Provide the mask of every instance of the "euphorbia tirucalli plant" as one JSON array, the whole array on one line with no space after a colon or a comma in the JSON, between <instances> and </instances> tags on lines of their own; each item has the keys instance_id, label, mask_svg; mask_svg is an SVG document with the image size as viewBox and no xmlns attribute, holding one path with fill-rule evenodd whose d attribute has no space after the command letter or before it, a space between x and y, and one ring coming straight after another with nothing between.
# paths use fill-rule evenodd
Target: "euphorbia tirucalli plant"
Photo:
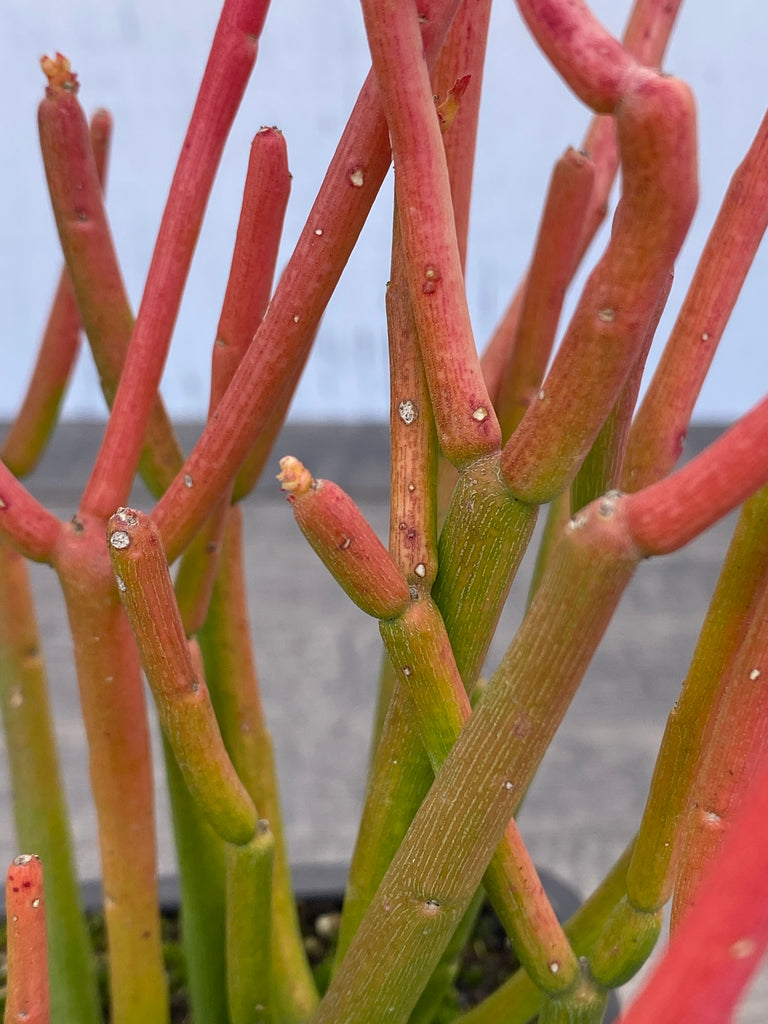
<instances>
[{"instance_id":1,"label":"euphorbia tirucalli plant","mask_svg":"<svg viewBox=\"0 0 768 1024\"><path fill-rule=\"evenodd\" d=\"M738 167L647 394L636 410L640 378L697 199L695 109L688 86L658 71L680 2L636 0L622 42L608 34L580 0L517 0L521 15L558 73L595 113L581 151L568 150L554 169L530 266L498 329L478 358L463 283L475 133L490 3L485 0L361 1L373 63L293 254L273 290L272 281L289 184L285 139L273 128L255 135L227 289L214 345L208 424L185 459L158 394L158 385L215 170L254 61L268 5L264 0L225 0L135 318L125 291L103 201L104 153L111 122L102 111L88 124L79 105L77 78L62 55L42 61L48 84L39 112L41 147L65 264L29 393L4 443L0 471L0 630L3 704L21 854L8 871L8 1020L49 1020L74 1023L100 1019L55 754L25 559L49 563L60 578L72 631L98 820L110 961L110 1017L120 1024L166 1022L169 1013L160 942L150 757L142 683L143 668L162 727L178 854L192 1019L226 1024L433 1020L483 894L492 902L522 967L498 991L462 1017L466 1022L601 1021L609 991L635 974L658 940L664 906L672 899L672 945L625 1020L727 1021L768 940L764 662L768 591L768 403L756 406L698 458L674 472L691 410L768 219L768 119ZM395 198L387 312L391 373L391 530L385 548L348 495L287 454L278 474L300 529L352 600L380 623L384 657L367 792L328 990L319 994L299 934L268 733L260 703L246 610L240 506L265 466L322 314L393 158ZM740 504L742 510L681 696L670 713L644 815L625 854L570 922L558 922L515 824L515 814L638 562L676 550ZM43 450L84 328L111 411L103 443L73 520L61 523L18 482ZM485 687L476 686L492 635L542 505L550 506L527 614ZM618 166L622 186L609 239L556 346L562 296L601 220ZM137 469L157 500L150 511L124 507Z\"/></svg>"}]
</instances>

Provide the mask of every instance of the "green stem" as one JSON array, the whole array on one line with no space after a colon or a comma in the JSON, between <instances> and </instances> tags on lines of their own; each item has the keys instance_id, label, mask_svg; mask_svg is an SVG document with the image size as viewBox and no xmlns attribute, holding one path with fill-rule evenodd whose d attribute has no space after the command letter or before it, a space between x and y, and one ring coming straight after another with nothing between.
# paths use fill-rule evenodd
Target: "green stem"
<instances>
[{"instance_id":1,"label":"green stem","mask_svg":"<svg viewBox=\"0 0 768 1024\"><path fill-rule=\"evenodd\" d=\"M48 929L49 965L53 1019L61 1024L95 1024L100 1019L94 963L81 903L66 797L61 777L44 663L42 658L29 576L25 560L6 543L0 540L0 697L10 772L18 848L36 850L46 868L46 900L50 911Z\"/></svg>"},{"instance_id":2,"label":"green stem","mask_svg":"<svg viewBox=\"0 0 768 1024\"><path fill-rule=\"evenodd\" d=\"M176 602L171 580L158 532L148 516L132 509L121 509L110 519L107 529L107 543L121 600L131 624L162 726L176 757L187 786L211 825L225 841L238 845L248 842L253 836L257 819L256 810L231 761L224 745L206 685L194 666Z\"/></svg>"},{"instance_id":3,"label":"green stem","mask_svg":"<svg viewBox=\"0 0 768 1024\"><path fill-rule=\"evenodd\" d=\"M566 933L571 940L575 953L580 956L588 954L603 931L606 920L625 893L627 870L633 849L631 843L605 878L594 892L564 925ZM463 1024L494 1024L502 1020L507 1024L527 1024L536 1014L542 1002L542 994L524 970L520 969L479 1005L459 1018Z\"/></svg>"},{"instance_id":4,"label":"green stem","mask_svg":"<svg viewBox=\"0 0 768 1024\"><path fill-rule=\"evenodd\" d=\"M447 634L434 602L413 592L411 602L399 611L391 604L388 615L380 614L380 631L401 684L413 703L423 745L435 772L441 766L470 716L469 701L453 657ZM486 890L515 946L516 953L544 991L558 994L574 986L579 969L546 896L514 822L510 822L485 877ZM336 488L329 489L327 482L306 480L306 469L293 467L300 484L292 494L297 521L319 555L349 593L366 611L372 606L370 593L361 594L339 567L337 536L353 534L358 552L376 549L376 537L352 502ZM355 571L356 565L347 566L351 576Z\"/></svg>"},{"instance_id":5,"label":"green stem","mask_svg":"<svg viewBox=\"0 0 768 1024\"><path fill-rule=\"evenodd\" d=\"M434 774L427 758L411 700L402 686L396 685L372 759L369 780L345 893L343 910L335 960L336 966L341 962L403 837L434 778Z\"/></svg>"},{"instance_id":6,"label":"green stem","mask_svg":"<svg viewBox=\"0 0 768 1024\"><path fill-rule=\"evenodd\" d=\"M513 580L531 538L538 512L537 507L517 500L501 480L498 458L491 457L477 462L463 472L456 487L439 542L439 572L433 588L433 596L443 617L462 679L470 691L479 675L499 617Z\"/></svg>"},{"instance_id":7,"label":"green stem","mask_svg":"<svg viewBox=\"0 0 768 1024\"><path fill-rule=\"evenodd\" d=\"M274 841L272 888L272 942L273 1008L277 1019L288 1024L307 1020L316 1005L317 995L304 950L291 883L271 740L261 705L256 667L253 658L243 559L242 512L235 506L228 514L219 572L213 591L207 619L199 638L205 662L207 681L225 745L239 776L262 817L269 821Z\"/></svg>"},{"instance_id":8,"label":"green stem","mask_svg":"<svg viewBox=\"0 0 768 1024\"><path fill-rule=\"evenodd\" d=\"M167 739L163 737L165 770L170 802L181 895L181 939L187 966L190 1008L193 1024L206 1024L209 1020L228 1024L225 948L224 843L204 818L189 792Z\"/></svg>"},{"instance_id":9,"label":"green stem","mask_svg":"<svg viewBox=\"0 0 768 1024\"><path fill-rule=\"evenodd\" d=\"M742 645L761 595L768 584L768 532L765 527L768 514L768 488L764 488L745 503L724 562L679 698L669 716L659 752L628 878L628 891L633 902L639 908L654 909L664 904L670 897L674 880L674 860L691 787L703 755L708 723L717 702L722 677L727 665Z\"/></svg>"},{"instance_id":10,"label":"green stem","mask_svg":"<svg viewBox=\"0 0 768 1024\"><path fill-rule=\"evenodd\" d=\"M226 865L226 951L229 1014L232 1024L269 1024L274 1018L271 1007L271 899L274 841L268 822L259 820L253 840L239 847L227 844L225 851Z\"/></svg>"},{"instance_id":11,"label":"green stem","mask_svg":"<svg viewBox=\"0 0 768 1024\"><path fill-rule=\"evenodd\" d=\"M399 849L317 1013L316 1023L341 1019L351 1022L376 1019L386 1012L390 1021L405 1021L473 895L520 798L556 729L639 557L618 509L608 504L592 511L567 533L516 638L445 761Z\"/></svg>"}]
</instances>

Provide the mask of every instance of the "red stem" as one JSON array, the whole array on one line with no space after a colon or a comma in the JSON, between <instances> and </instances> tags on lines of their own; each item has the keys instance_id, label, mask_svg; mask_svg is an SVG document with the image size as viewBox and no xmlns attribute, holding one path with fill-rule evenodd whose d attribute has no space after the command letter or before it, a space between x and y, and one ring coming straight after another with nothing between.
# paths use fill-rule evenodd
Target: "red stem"
<instances>
[{"instance_id":1,"label":"red stem","mask_svg":"<svg viewBox=\"0 0 768 1024\"><path fill-rule=\"evenodd\" d=\"M57 416L67 383L79 349L80 316L68 272L64 268L61 273L33 371L22 406L4 440L1 455L4 462L15 475L22 477L32 470L40 457Z\"/></svg>"},{"instance_id":2,"label":"red stem","mask_svg":"<svg viewBox=\"0 0 768 1024\"><path fill-rule=\"evenodd\" d=\"M112 406L132 333L134 319L114 247L103 199L103 195L86 120L77 98L78 83L66 59L58 53L54 61L44 57L42 64L49 81L45 96L38 109L39 134L49 191L62 248L106 401ZM143 447L141 470L153 493L161 493L182 462L170 423L159 399L154 399Z\"/></svg>"},{"instance_id":3,"label":"red stem","mask_svg":"<svg viewBox=\"0 0 768 1024\"><path fill-rule=\"evenodd\" d=\"M8 1024L48 1024L50 1017L50 995L49 986L46 917L43 884L43 869L39 857L32 855L21 855L16 857L8 869L6 883L6 898L8 981L4 1021Z\"/></svg>"},{"instance_id":4,"label":"red stem","mask_svg":"<svg viewBox=\"0 0 768 1024\"><path fill-rule=\"evenodd\" d=\"M700 884L711 860L724 841L735 817L747 798L750 783L765 757L768 715L768 596L764 586L751 612L754 617L745 643L726 669L721 685L722 692L716 708L706 751L699 768L691 796L692 811L687 824L681 858L681 867L676 880L671 924L674 932L678 917L698 900Z\"/></svg>"},{"instance_id":5,"label":"red stem","mask_svg":"<svg viewBox=\"0 0 768 1024\"><path fill-rule=\"evenodd\" d=\"M586 210L593 190L594 166L589 156L570 148L556 163L546 199L532 260L525 281L523 296L516 322L512 347L496 397L496 405L505 441L511 435L538 391L551 355L566 288L573 275Z\"/></svg>"},{"instance_id":6,"label":"red stem","mask_svg":"<svg viewBox=\"0 0 768 1024\"><path fill-rule=\"evenodd\" d=\"M81 707L88 745L89 771L97 816L104 891L104 908L110 951L110 982L113 1022L123 1024L139 1019L160 1024L168 1012L162 961L158 899L152 760L141 668L130 625L121 607L104 538L104 522L80 515L64 526L53 560L62 585L73 640Z\"/></svg>"},{"instance_id":7,"label":"red stem","mask_svg":"<svg viewBox=\"0 0 768 1024\"><path fill-rule=\"evenodd\" d=\"M213 499L231 480L272 414L276 400L292 378L297 366L309 347L322 314L360 232L389 165L391 155L385 121L381 112L374 75L368 75L291 259L281 277L268 310L219 407L216 423L208 425L182 470L152 513L162 532L164 545L170 560L176 559L205 519ZM426 0L421 6L424 49L428 63L433 63L448 28L453 0Z\"/></svg>"},{"instance_id":8,"label":"red stem","mask_svg":"<svg viewBox=\"0 0 768 1024\"><path fill-rule=\"evenodd\" d=\"M706 1024L719 1024L730 1020L741 993L758 966L768 943L768 766L764 763L750 790L743 810L707 874L696 904L683 919L666 954L640 995L618 1024L678 1024L683 1020Z\"/></svg>"},{"instance_id":9,"label":"red stem","mask_svg":"<svg viewBox=\"0 0 768 1024\"><path fill-rule=\"evenodd\" d=\"M285 140L281 132L275 128L264 127L253 137L234 252L212 357L212 374L209 416L213 415L262 319L269 303L283 222L290 190L290 178Z\"/></svg>"},{"instance_id":10,"label":"red stem","mask_svg":"<svg viewBox=\"0 0 768 1024\"><path fill-rule=\"evenodd\" d=\"M764 172L768 161L768 117L767 113L748 152L733 177L701 256L694 276L652 381L632 426L623 483L625 489L634 491L668 474L679 458L693 409L738 296L768 224L768 175Z\"/></svg>"},{"instance_id":11,"label":"red stem","mask_svg":"<svg viewBox=\"0 0 768 1024\"><path fill-rule=\"evenodd\" d=\"M0 461L0 531L20 552L33 561L47 562L51 560L52 552L62 529L62 523L34 498L5 465Z\"/></svg>"},{"instance_id":12,"label":"red stem","mask_svg":"<svg viewBox=\"0 0 768 1024\"><path fill-rule=\"evenodd\" d=\"M443 137L461 266L465 268L470 205L475 157L475 148L487 37L491 5L490 0L462 0L435 65L432 76L433 92L444 100L458 79L468 74L470 78L468 88L462 97L449 131Z\"/></svg>"},{"instance_id":13,"label":"red stem","mask_svg":"<svg viewBox=\"0 0 768 1024\"><path fill-rule=\"evenodd\" d=\"M595 112L605 114L613 113L626 92L626 78L638 65L626 49L600 23L582 0L517 0L517 6L540 47L575 94Z\"/></svg>"},{"instance_id":14,"label":"red stem","mask_svg":"<svg viewBox=\"0 0 768 1024\"><path fill-rule=\"evenodd\" d=\"M545 383L502 453L502 471L513 493L527 501L548 501L570 483L608 415L641 348L692 217L698 195L694 103L685 83L638 68L630 81L625 81L626 91L616 115L623 174L623 190L607 251L590 277Z\"/></svg>"},{"instance_id":15,"label":"red stem","mask_svg":"<svg viewBox=\"0 0 768 1024\"><path fill-rule=\"evenodd\" d=\"M607 115L598 115L592 120L581 148L592 160L595 171L594 186L583 222L578 255L573 267L574 273L607 213L609 195L618 167L618 157L614 119ZM636 0L624 34L624 48L642 64L652 67L659 67L682 0ZM492 396L496 395L504 365L516 332L525 281L522 281L483 353L482 362L485 378Z\"/></svg>"},{"instance_id":16,"label":"red stem","mask_svg":"<svg viewBox=\"0 0 768 1024\"><path fill-rule=\"evenodd\" d=\"M674 474L624 498L630 530L640 550L647 555L665 554L682 547L738 505L768 481L768 397L743 417L703 452Z\"/></svg>"},{"instance_id":17,"label":"red stem","mask_svg":"<svg viewBox=\"0 0 768 1024\"><path fill-rule=\"evenodd\" d=\"M126 498L137 467L145 430L157 391L188 272L212 184L229 130L238 108L256 58L258 40L270 0L225 0L193 113L182 148L163 217L125 365L102 446L82 500L83 510L106 519Z\"/></svg>"},{"instance_id":18,"label":"red stem","mask_svg":"<svg viewBox=\"0 0 768 1024\"><path fill-rule=\"evenodd\" d=\"M413 7L383 5L373 0L364 0L362 5L373 63L389 128L395 170L395 185L412 306L429 386L441 449L450 461L459 466L500 448L501 435L479 365L467 305L442 138L425 61L417 11Z\"/></svg>"},{"instance_id":19,"label":"red stem","mask_svg":"<svg viewBox=\"0 0 768 1024\"><path fill-rule=\"evenodd\" d=\"M14 422L5 437L0 457L17 476L22 477L31 471L38 461L54 427L67 383L79 350L80 315L69 275L65 266L61 272L57 288L26 395ZM97 110L91 119L90 137L98 175L103 188L105 179L107 159L112 130L112 118L106 110Z\"/></svg>"},{"instance_id":20,"label":"red stem","mask_svg":"<svg viewBox=\"0 0 768 1024\"><path fill-rule=\"evenodd\" d=\"M232 261L212 354L211 389L208 418L215 419L218 405L227 388L265 313L269 300L290 184L285 139L276 128L262 128L253 139ZM217 569L224 521L231 497L231 485L218 501L215 508L189 548L180 568L176 583L179 605L187 636L196 633L204 622ZM287 407L286 402L275 425L277 431L282 423Z\"/></svg>"}]
</instances>

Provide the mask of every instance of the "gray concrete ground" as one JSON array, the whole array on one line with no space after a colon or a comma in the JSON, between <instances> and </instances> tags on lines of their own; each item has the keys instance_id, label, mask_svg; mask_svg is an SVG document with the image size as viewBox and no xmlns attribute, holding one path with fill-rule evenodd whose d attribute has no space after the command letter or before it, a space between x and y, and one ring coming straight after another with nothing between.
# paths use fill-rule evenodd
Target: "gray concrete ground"
<instances>
[{"instance_id":1,"label":"gray concrete ground","mask_svg":"<svg viewBox=\"0 0 768 1024\"><path fill-rule=\"evenodd\" d=\"M264 703L274 739L292 861L298 864L319 863L331 874L350 857L362 793L380 649L376 624L351 604L302 539L271 472L244 506L248 541L249 597ZM640 567L532 788L520 818L521 829L537 862L586 894L596 885L630 838L640 816L664 723L688 664L734 520L731 516L682 552ZM98 878L99 865L83 735L65 618L55 577L49 569L35 565L33 573L81 876ZM387 529L387 436L383 427L309 426L288 426L276 449L276 456L291 453L301 458L316 475L334 479L351 492L383 538ZM99 428L65 426L29 486L61 517L72 516L99 436ZM528 561L506 607L489 659L489 668L499 659L521 616L531 567ZM173 874L175 869L160 758L156 758L160 874ZM6 773L0 777L0 862L17 853L10 823L10 792ZM768 1020L768 979L764 970L738 1020L745 1024ZM701 428L693 432L691 449L702 446L715 432ZM132 500L141 507L151 508L147 495L138 490ZM188 449L197 433L192 428L182 436Z\"/></svg>"}]
</instances>

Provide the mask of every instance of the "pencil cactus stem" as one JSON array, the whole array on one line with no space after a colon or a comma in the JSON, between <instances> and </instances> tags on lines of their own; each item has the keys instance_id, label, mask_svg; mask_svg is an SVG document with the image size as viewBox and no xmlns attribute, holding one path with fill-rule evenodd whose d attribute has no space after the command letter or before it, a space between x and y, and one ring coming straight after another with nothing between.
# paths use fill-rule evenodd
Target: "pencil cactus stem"
<instances>
[{"instance_id":1,"label":"pencil cactus stem","mask_svg":"<svg viewBox=\"0 0 768 1024\"><path fill-rule=\"evenodd\" d=\"M359 509L348 495L332 481L314 480L302 464L291 455L281 459L281 472L278 477L291 505L298 525L315 551L345 591L362 610L376 618L387 619L397 616L407 607L411 599L407 582Z\"/></svg>"},{"instance_id":2,"label":"pencil cactus stem","mask_svg":"<svg viewBox=\"0 0 768 1024\"><path fill-rule=\"evenodd\" d=\"M632 849L631 843L610 870L601 883L563 926L571 941L576 954L581 957L586 956L592 949L603 929L607 918L624 896L626 872ZM542 1002L541 993L523 969L519 969L510 978L480 1004L463 1015L462 1020L469 1024L493 1024L501 1019L528 1022L535 1016Z\"/></svg>"},{"instance_id":3,"label":"pencil cactus stem","mask_svg":"<svg viewBox=\"0 0 768 1024\"><path fill-rule=\"evenodd\" d=\"M263 317L269 302L282 227L290 189L290 181L285 140L279 129L266 127L260 129L252 141L241 210L230 271L212 356L212 373L209 415L216 409Z\"/></svg>"},{"instance_id":4,"label":"pencil cactus stem","mask_svg":"<svg viewBox=\"0 0 768 1024\"><path fill-rule=\"evenodd\" d=\"M54 1018L93 1024L100 1020L94 964L82 911L67 804L57 749L45 664L40 649L40 635L35 616L31 580L24 558L3 540L0 544L0 697L11 788L18 797L13 804L17 841L21 849L35 849L46 866L46 894L49 907L48 939L52 1010Z\"/></svg>"},{"instance_id":5,"label":"pencil cactus stem","mask_svg":"<svg viewBox=\"0 0 768 1024\"><path fill-rule=\"evenodd\" d=\"M635 907L628 897L624 897L615 907L589 957L590 970L595 980L607 990L619 987L631 979L647 960L656 945L663 923L663 909L641 910Z\"/></svg>"},{"instance_id":6,"label":"pencil cactus stem","mask_svg":"<svg viewBox=\"0 0 768 1024\"><path fill-rule=\"evenodd\" d=\"M363 13L382 104L388 123L395 169L395 184L411 300L434 411L440 445L445 455L455 464L465 464L482 455L498 449L501 440L498 425L479 366L467 305L443 144L424 55L417 10L409 8L391 8L364 0Z\"/></svg>"},{"instance_id":7,"label":"pencil cactus stem","mask_svg":"<svg viewBox=\"0 0 768 1024\"><path fill-rule=\"evenodd\" d=\"M596 113L613 114L624 96L626 80L637 67L636 62L622 45L602 26L582 0L517 0L517 6L540 47L575 94Z\"/></svg>"},{"instance_id":8,"label":"pencil cactus stem","mask_svg":"<svg viewBox=\"0 0 768 1024\"><path fill-rule=\"evenodd\" d=\"M768 641L768 557L760 551L760 542L756 537L754 554L762 554L762 584L754 593L748 608L749 623L742 644L731 656L719 683L717 697L708 720L708 741L697 771L690 799L691 812L684 836L679 870L676 878L672 919L673 929L698 896L699 887L712 858L721 845L741 806L748 800L749 784L758 772L764 753L764 740L768 709L768 660L766 656ZM766 525L765 496L763 491L750 503L763 532Z\"/></svg>"},{"instance_id":9,"label":"pencil cactus stem","mask_svg":"<svg viewBox=\"0 0 768 1024\"><path fill-rule=\"evenodd\" d=\"M666 953L652 973L644 988L622 1017L622 1024L640 1024L649 1020L670 1024L690 1015L690 1020L730 1021L744 988L762 960L768 941L768 875L766 869L766 823L768 819L768 771L764 761L750 788L750 796L706 876L697 902L681 921Z\"/></svg>"},{"instance_id":10,"label":"pencil cactus stem","mask_svg":"<svg viewBox=\"0 0 768 1024\"><path fill-rule=\"evenodd\" d=\"M57 419L60 405L79 347L80 317L68 273L64 269L61 274L32 375L22 406L4 439L0 456L11 471L21 478L33 469L40 457Z\"/></svg>"},{"instance_id":11,"label":"pencil cactus stem","mask_svg":"<svg viewBox=\"0 0 768 1024\"><path fill-rule=\"evenodd\" d=\"M434 67L431 79L434 93L440 97L446 97L460 78L469 76L466 92L461 96L450 130L443 137L461 267L465 267L477 127L482 89L483 72L491 4L489 0L479 3L464 2L460 5Z\"/></svg>"},{"instance_id":12,"label":"pencil cactus stem","mask_svg":"<svg viewBox=\"0 0 768 1024\"><path fill-rule=\"evenodd\" d=\"M107 518L127 497L139 458L143 437L160 380L187 275L222 150L254 64L269 0L225 0L190 123L183 143L157 239L127 358L103 442L83 497L83 509Z\"/></svg>"},{"instance_id":13,"label":"pencil cactus stem","mask_svg":"<svg viewBox=\"0 0 768 1024\"><path fill-rule=\"evenodd\" d=\"M638 546L647 555L660 555L679 549L740 504L768 481L768 459L766 452L768 433L768 399L764 399L700 454L670 476L626 497L626 512L632 533Z\"/></svg>"},{"instance_id":14,"label":"pencil cactus stem","mask_svg":"<svg viewBox=\"0 0 768 1024\"><path fill-rule=\"evenodd\" d=\"M434 772L438 771L470 716L469 701L453 658L447 633L434 603L427 598L414 601L398 618L380 623L380 630L390 659L413 706L424 746ZM551 908L514 822L510 823L484 877L484 883L490 899L512 942L518 957L541 988L549 993L562 992L574 986L578 971L577 963Z\"/></svg>"},{"instance_id":15,"label":"pencil cactus stem","mask_svg":"<svg viewBox=\"0 0 768 1024\"><path fill-rule=\"evenodd\" d=\"M156 509L154 517L160 527L170 562L175 561L201 524L212 499L236 473L272 414L277 396L282 394L296 367L305 358L323 312L359 234L391 161L391 149L373 74L366 79L294 251L280 279L264 319L218 411L216 427L207 426L183 468ZM433 64L449 26L455 0L433 0L421 6L425 17L422 23L424 51L429 66ZM185 476L197 481L193 489L185 486ZM306 265L313 265L313 275L306 274Z\"/></svg>"},{"instance_id":16,"label":"pencil cactus stem","mask_svg":"<svg viewBox=\"0 0 768 1024\"><path fill-rule=\"evenodd\" d=\"M765 525L768 508L768 489L763 488L744 504L726 556L678 699L669 716L657 759L627 881L627 891L634 904L641 908L653 908L666 902L672 894L684 815L698 765L703 754L708 725L726 667L743 643L760 595L768 585L768 536Z\"/></svg>"},{"instance_id":17,"label":"pencil cactus stem","mask_svg":"<svg viewBox=\"0 0 768 1024\"><path fill-rule=\"evenodd\" d=\"M605 492L619 488L621 480L627 444L646 360L661 316L665 307L673 281L673 272L669 273L666 285L660 292L655 310L649 321L644 341L638 352L636 361L618 395L614 406L597 435L571 486L571 508L573 513Z\"/></svg>"},{"instance_id":18,"label":"pencil cactus stem","mask_svg":"<svg viewBox=\"0 0 768 1024\"><path fill-rule=\"evenodd\" d=\"M390 434L391 438L390 481L391 485L389 549L391 557L410 584L428 594L437 572L436 501L437 441L431 403L422 360L416 339L412 307L406 278L399 219L395 203L390 281L387 286L386 303L390 367Z\"/></svg>"},{"instance_id":19,"label":"pencil cactus stem","mask_svg":"<svg viewBox=\"0 0 768 1024\"><path fill-rule=\"evenodd\" d=\"M17 476L23 476L32 469L38 460L56 422L61 401L79 350L81 320L71 280L65 265L62 270L28 390L21 408L4 440L1 457ZM104 190L113 124L111 115L106 109L97 109L90 120L90 140L99 180Z\"/></svg>"},{"instance_id":20,"label":"pencil cactus stem","mask_svg":"<svg viewBox=\"0 0 768 1024\"><path fill-rule=\"evenodd\" d=\"M19 551L31 560L39 562L50 562L57 542L62 532L62 523L39 502L30 493L16 478L8 467L0 460L0 533Z\"/></svg>"},{"instance_id":21,"label":"pencil cactus stem","mask_svg":"<svg viewBox=\"0 0 768 1024\"><path fill-rule=\"evenodd\" d=\"M526 276L524 292L511 351L496 399L504 440L511 435L539 389L551 354L566 288L573 274L584 218L593 189L594 166L589 156L570 148L557 162L552 175L531 263Z\"/></svg>"},{"instance_id":22,"label":"pencil cactus stem","mask_svg":"<svg viewBox=\"0 0 768 1024\"><path fill-rule=\"evenodd\" d=\"M16 857L8 869L6 877L5 902L7 926L7 966L8 980L4 1021L8 1024L50 1024L50 995L48 968L46 914L42 863L36 855L23 854Z\"/></svg>"},{"instance_id":23,"label":"pencil cactus stem","mask_svg":"<svg viewBox=\"0 0 768 1024\"><path fill-rule=\"evenodd\" d=\"M433 588L433 595L444 619L459 670L466 687L471 691L480 672L503 605L533 532L539 508L517 500L501 479L498 457L480 460L461 474L439 540L439 572Z\"/></svg>"},{"instance_id":24,"label":"pencil cactus stem","mask_svg":"<svg viewBox=\"0 0 768 1024\"><path fill-rule=\"evenodd\" d=\"M224 741L238 774L263 818L269 821L274 841L272 893L272 997L277 1016L288 1021L306 1020L316 1006L317 996L304 950L291 883L271 738L266 723L260 697L257 671L252 649L251 630L248 615L243 550L243 516L240 507L232 507L228 512L222 546L220 564L205 624L200 634L207 681Z\"/></svg>"},{"instance_id":25,"label":"pencil cactus stem","mask_svg":"<svg viewBox=\"0 0 768 1024\"><path fill-rule=\"evenodd\" d=\"M83 324L99 374L100 383L108 406L112 407L133 329L134 320L117 258L105 209L101 179L92 144L92 134L78 100L76 87L62 83L64 72L48 69L53 76L38 110L39 135L50 196L62 248ZM160 495L181 465L182 456L162 401L153 397L146 439L142 433L140 469L153 493Z\"/></svg>"},{"instance_id":26,"label":"pencil cactus stem","mask_svg":"<svg viewBox=\"0 0 768 1024\"><path fill-rule=\"evenodd\" d=\"M129 623L121 608L104 539L104 522L80 515L64 526L52 560L63 589L73 641L81 705L89 752L89 772L96 810L104 892L104 910L109 947L112 1018L116 1024L131 1024L138 1014L151 1024L165 1024L169 1013L160 939L152 764L141 667ZM131 857L124 857L125 849L131 849Z\"/></svg>"},{"instance_id":27,"label":"pencil cactus stem","mask_svg":"<svg viewBox=\"0 0 768 1024\"><path fill-rule=\"evenodd\" d=\"M751 146L732 178L661 359L633 423L622 487L634 491L667 475L679 458L692 411L724 330L768 223L768 180L764 172L768 157L768 117L766 113Z\"/></svg>"},{"instance_id":28,"label":"pencil cactus stem","mask_svg":"<svg viewBox=\"0 0 768 1024\"><path fill-rule=\"evenodd\" d=\"M148 516L138 511L124 508L111 517L107 529L107 542L122 602L134 631L144 669L153 694L161 722L190 791L211 825L222 838L237 845L248 842L254 834L257 817L254 806L233 767L222 740L206 685L195 670L173 592L173 588L158 531Z\"/></svg>"},{"instance_id":29,"label":"pencil cactus stem","mask_svg":"<svg viewBox=\"0 0 768 1024\"><path fill-rule=\"evenodd\" d=\"M550 500L570 483L603 424L637 358L691 220L698 196L694 105L689 89L683 83L642 69L635 73L617 110L617 126L623 171L623 189L606 252L589 278L555 360L534 403L530 407L502 453L502 471L510 489L523 500L540 502ZM580 402L573 401L574 381L578 380Z\"/></svg>"},{"instance_id":30,"label":"pencil cactus stem","mask_svg":"<svg viewBox=\"0 0 768 1024\"><path fill-rule=\"evenodd\" d=\"M231 1024L269 1024L274 1019L271 1004L271 898L274 839L267 820L260 819L254 837L244 846L226 845L226 948L228 1003Z\"/></svg>"}]
</instances>

